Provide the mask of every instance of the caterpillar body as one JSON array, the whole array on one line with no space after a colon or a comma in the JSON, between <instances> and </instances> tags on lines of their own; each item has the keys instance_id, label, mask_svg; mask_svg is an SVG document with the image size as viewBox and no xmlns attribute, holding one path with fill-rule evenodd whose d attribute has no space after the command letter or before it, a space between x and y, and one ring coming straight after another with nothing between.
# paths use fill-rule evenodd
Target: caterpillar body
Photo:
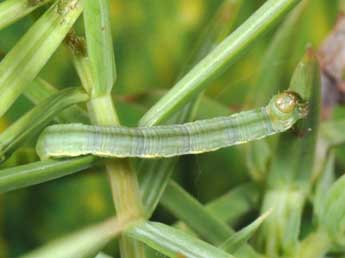
<instances>
[{"instance_id":1,"label":"caterpillar body","mask_svg":"<svg viewBox=\"0 0 345 258\"><path fill-rule=\"evenodd\" d=\"M150 158L169 157L190 154L195 154L213 151L225 147L260 139L287 130L298 120L306 116L308 107L295 92L284 92L273 97L267 106L252 110L239 113L225 117L220 117L177 125L131 128L118 126L112 127L97 126L78 124L53 125L45 129L40 137L36 148L39 155L42 159L50 158L71 157L90 154L102 157L129 157Z\"/></svg>"}]
</instances>

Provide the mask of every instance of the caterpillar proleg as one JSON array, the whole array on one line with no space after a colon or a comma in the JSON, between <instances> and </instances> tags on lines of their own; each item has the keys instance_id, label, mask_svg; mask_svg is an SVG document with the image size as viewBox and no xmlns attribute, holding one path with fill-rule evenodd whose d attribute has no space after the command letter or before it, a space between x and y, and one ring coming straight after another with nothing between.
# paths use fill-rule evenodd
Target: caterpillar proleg
<instances>
[{"instance_id":1,"label":"caterpillar proleg","mask_svg":"<svg viewBox=\"0 0 345 258\"><path fill-rule=\"evenodd\" d=\"M129 157L152 158L167 157L208 152L225 147L260 139L289 129L298 120L306 116L308 112L308 106L296 93L288 91L274 96L267 106L252 110L238 113L225 117L220 117L177 125L132 128L116 126L112 127L93 126L80 124L70 124L54 125L46 128L41 135L37 144L37 152L42 159L50 158L71 157L90 154L102 157Z\"/></svg>"}]
</instances>

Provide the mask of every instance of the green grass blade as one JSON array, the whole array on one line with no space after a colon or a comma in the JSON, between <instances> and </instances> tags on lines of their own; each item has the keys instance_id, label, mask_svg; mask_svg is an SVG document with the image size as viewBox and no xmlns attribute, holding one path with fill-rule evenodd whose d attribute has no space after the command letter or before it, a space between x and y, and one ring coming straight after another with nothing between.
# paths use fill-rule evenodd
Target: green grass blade
<instances>
[{"instance_id":1,"label":"green grass blade","mask_svg":"<svg viewBox=\"0 0 345 258\"><path fill-rule=\"evenodd\" d=\"M46 12L29 30L11 50L0 63L0 118L7 111L18 97L37 75L58 47L75 21L79 16L82 10L80 3L74 0L68 1L60 0L49 8Z\"/></svg>"},{"instance_id":2,"label":"green grass blade","mask_svg":"<svg viewBox=\"0 0 345 258\"><path fill-rule=\"evenodd\" d=\"M179 219L186 223L189 227L201 237L206 240L214 244L220 244L231 235L235 232L232 230L224 223L205 209L200 203L180 187L176 182L170 181L161 199L161 204L171 212Z\"/></svg>"},{"instance_id":3,"label":"green grass blade","mask_svg":"<svg viewBox=\"0 0 345 258\"><path fill-rule=\"evenodd\" d=\"M104 253L100 253L94 258L112 258L112 257Z\"/></svg>"},{"instance_id":4,"label":"green grass blade","mask_svg":"<svg viewBox=\"0 0 345 258\"><path fill-rule=\"evenodd\" d=\"M139 166L141 191L143 203L147 217L151 216L162 195L170 177L179 158L173 158L166 160L149 161L145 160L141 161ZM214 47L217 44L225 38L232 28L243 0L224 0L214 16L212 21L201 36L194 53L191 55L190 59L186 64L186 68L190 68L194 64L210 52ZM198 106L199 100L202 94L186 105L179 114L168 122L171 122L177 124L190 121L194 115L194 112Z\"/></svg>"},{"instance_id":5,"label":"green grass blade","mask_svg":"<svg viewBox=\"0 0 345 258\"><path fill-rule=\"evenodd\" d=\"M88 95L79 89L71 88L73 89L66 89L52 96L42 103L34 108L26 114L20 118L2 133L0 135L0 161L3 161L27 139L32 136L39 131L45 126L60 112L66 108L74 104L87 101L88 99Z\"/></svg>"},{"instance_id":6,"label":"green grass blade","mask_svg":"<svg viewBox=\"0 0 345 258\"><path fill-rule=\"evenodd\" d=\"M287 17L286 19L278 29L273 38L272 42L269 46L264 58L258 80L255 84L256 86L250 93L248 97L247 105L251 108L263 105L269 101L270 97L280 91L284 90L286 87L281 83L284 76L284 72L286 71L286 67L282 67L274 64L287 61L291 54L291 42L296 35L296 27L299 25L309 1L310 0L303 0Z\"/></svg>"},{"instance_id":7,"label":"green grass blade","mask_svg":"<svg viewBox=\"0 0 345 258\"><path fill-rule=\"evenodd\" d=\"M42 161L31 163L24 165L6 169L0 170L0 192L6 192L42 183L46 182L81 171L91 167L96 164L96 158L89 156L84 157L80 157L71 159L61 160L50 160Z\"/></svg>"},{"instance_id":8,"label":"green grass blade","mask_svg":"<svg viewBox=\"0 0 345 258\"><path fill-rule=\"evenodd\" d=\"M222 249L229 253L234 253L242 247L254 234L263 222L269 215L272 211L269 211L262 215L253 222L238 232L235 233L220 246Z\"/></svg>"},{"instance_id":9,"label":"green grass blade","mask_svg":"<svg viewBox=\"0 0 345 258\"><path fill-rule=\"evenodd\" d=\"M181 231L177 230L173 228L160 223L149 222L145 222L145 223L138 225L132 227L126 230L126 234L138 240L143 242L152 248L167 256L176 258L177 257L200 258L229 258L234 257L217 248L191 236Z\"/></svg>"},{"instance_id":10,"label":"green grass blade","mask_svg":"<svg viewBox=\"0 0 345 258\"><path fill-rule=\"evenodd\" d=\"M274 186L292 182L299 181L302 183L307 182L308 185L314 160L315 151L308 151L316 149L315 148L320 118L320 73L318 61L312 50L308 50L307 53L303 59L298 65L291 80L290 90L297 92L303 99L309 102L309 113L306 119L300 121L294 130L280 136L279 142L277 148L275 157L272 163L271 169L268 181L269 185ZM287 154L290 158L288 161L285 158ZM304 162L300 162L302 158Z\"/></svg>"},{"instance_id":11,"label":"green grass blade","mask_svg":"<svg viewBox=\"0 0 345 258\"><path fill-rule=\"evenodd\" d=\"M265 221L262 232L263 242L264 247L267 253L270 257L274 257L282 252L286 254L293 253L298 244L298 239L303 208L308 194L311 189L311 179L316 153L316 142L318 135L318 130L320 119L320 73L317 59L312 50L308 50L306 55L297 67L292 78L290 87L289 89L299 93L301 97L309 102L310 110L307 118L297 124L296 129L281 135L276 148L276 154L272 161L268 179L268 189L266 192L263 203L263 211L273 209L272 215Z\"/></svg>"},{"instance_id":12,"label":"green grass blade","mask_svg":"<svg viewBox=\"0 0 345 258\"><path fill-rule=\"evenodd\" d=\"M251 108L263 105L277 92L284 90L285 86L282 81L285 69L281 66L275 64L282 62L286 62L291 54L291 41L293 41L296 31L296 27L300 22L309 1L308 0L304 0L290 13L282 25L278 29L265 55L259 77L256 83L256 87L251 90L245 105ZM269 145L265 139L248 144L247 153L247 164L250 174L258 181L263 181L268 171L268 167L271 156L271 150Z\"/></svg>"},{"instance_id":13,"label":"green grass blade","mask_svg":"<svg viewBox=\"0 0 345 258\"><path fill-rule=\"evenodd\" d=\"M33 104L38 105L53 95L58 93L58 90L53 86L43 79L38 78L34 80L24 92L24 96L30 100ZM58 116L54 119L60 123L77 122L85 124L89 124L90 122L87 113L81 108L75 105L74 105L59 113Z\"/></svg>"},{"instance_id":14,"label":"green grass blade","mask_svg":"<svg viewBox=\"0 0 345 258\"><path fill-rule=\"evenodd\" d=\"M137 170L139 171L139 177L141 197L145 211L146 217L150 218L158 204L165 190L171 176L174 170L178 158L172 158L164 160L140 160Z\"/></svg>"},{"instance_id":15,"label":"green grass blade","mask_svg":"<svg viewBox=\"0 0 345 258\"><path fill-rule=\"evenodd\" d=\"M168 185L161 199L161 203L173 214L180 219L202 238L212 243L217 245L223 242L234 234L236 232L221 220L208 211L208 209L201 204L176 183L171 181ZM244 244L239 248L238 257L252 258L256 258L260 257L249 245ZM220 204L218 207L222 207Z\"/></svg>"},{"instance_id":16,"label":"green grass blade","mask_svg":"<svg viewBox=\"0 0 345 258\"><path fill-rule=\"evenodd\" d=\"M26 255L19 257L22 258L89 258L93 256L99 252L111 239L115 237L126 227L126 223L118 219L114 218L94 226L88 228L82 231L73 234L51 243L33 252Z\"/></svg>"},{"instance_id":17,"label":"green grass blade","mask_svg":"<svg viewBox=\"0 0 345 258\"><path fill-rule=\"evenodd\" d=\"M255 39L269 28L285 14L292 7L300 1L296 0L269 0L243 24L234 32L229 36L201 61L188 73L162 98L147 112L141 120L141 125L149 126L160 123L168 118L168 116L176 111L204 88L207 81L216 76L222 70L229 66L242 51L252 44Z\"/></svg>"},{"instance_id":18,"label":"green grass blade","mask_svg":"<svg viewBox=\"0 0 345 258\"><path fill-rule=\"evenodd\" d=\"M326 194L319 209L319 215L318 219L319 225L322 231L327 232L331 240L341 246L345 246L345 237L343 229L343 224L345 217L345 196L344 192L345 182L345 176L342 176L332 185L330 189Z\"/></svg>"},{"instance_id":19,"label":"green grass blade","mask_svg":"<svg viewBox=\"0 0 345 258\"><path fill-rule=\"evenodd\" d=\"M109 1L107 0L86 0L84 3L84 18L86 35L87 45L87 49L91 67L91 71L93 76L94 85L92 88L91 94L93 97L97 97L110 94L114 83L116 79L116 72L115 59L111 34L111 29L109 7L108 9Z\"/></svg>"},{"instance_id":20,"label":"green grass blade","mask_svg":"<svg viewBox=\"0 0 345 258\"><path fill-rule=\"evenodd\" d=\"M231 190L227 193L211 202L207 204L206 209L219 219L231 225L233 225L241 216L258 207L259 201L259 188L255 184L251 183L246 183L235 188Z\"/></svg>"},{"instance_id":21,"label":"green grass blade","mask_svg":"<svg viewBox=\"0 0 345 258\"><path fill-rule=\"evenodd\" d=\"M315 188L315 194L313 200L314 212L318 218L320 216L319 215L323 213L322 208L323 210L323 205L325 197L325 193L327 193L331 187L335 180L335 155L334 151L331 150L328 154L324 166L322 173L319 178Z\"/></svg>"},{"instance_id":22,"label":"green grass blade","mask_svg":"<svg viewBox=\"0 0 345 258\"><path fill-rule=\"evenodd\" d=\"M116 79L116 72L115 57L113 48L110 18L110 4L109 0L86 0L84 3L84 23L86 34L87 50L89 60L82 61L87 57L74 54L76 60L77 57L80 61L75 62L79 75L85 88L90 91L91 100L88 104L88 109L91 121L95 124L109 126L119 125L119 121L111 97L111 91ZM129 160L123 159L106 159L105 164L109 178L117 214L120 216L125 213L130 213L133 220L143 217L143 209L141 201L137 176L129 164ZM120 241L120 252L122 257L127 258L136 257L140 258L145 256L144 246L136 241L125 236L121 236ZM86 68L89 66L92 76L88 77ZM93 85L89 85L91 80Z\"/></svg>"},{"instance_id":23,"label":"green grass blade","mask_svg":"<svg viewBox=\"0 0 345 258\"><path fill-rule=\"evenodd\" d=\"M39 7L47 3L53 1L51 0L7 0L5 1L0 3L0 30L8 26L22 18L38 8Z\"/></svg>"},{"instance_id":24,"label":"green grass blade","mask_svg":"<svg viewBox=\"0 0 345 258\"><path fill-rule=\"evenodd\" d=\"M293 258L308 258L325 257L330 258L330 256L326 256L326 255L330 250L332 246L332 243L327 233L323 232L314 232L310 234L300 243L300 247L296 251L296 255L290 256Z\"/></svg>"}]
</instances>

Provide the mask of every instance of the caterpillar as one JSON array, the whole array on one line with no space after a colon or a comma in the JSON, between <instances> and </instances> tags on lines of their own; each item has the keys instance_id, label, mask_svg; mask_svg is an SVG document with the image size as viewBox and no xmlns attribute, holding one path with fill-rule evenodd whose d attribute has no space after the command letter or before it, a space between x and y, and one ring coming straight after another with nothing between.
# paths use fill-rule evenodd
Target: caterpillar
<instances>
[{"instance_id":1,"label":"caterpillar","mask_svg":"<svg viewBox=\"0 0 345 258\"><path fill-rule=\"evenodd\" d=\"M286 91L273 97L267 106L252 110L242 112L225 117L220 117L176 125L131 128L118 126L112 127L97 126L78 124L65 124L49 126L40 135L36 148L37 152L42 159L65 157L71 157L90 154L102 157L128 157L151 158L168 157L214 151L221 148L260 139L289 129L298 120L305 117L308 112L308 104L302 100L298 94L290 91Z\"/></svg>"}]
</instances>

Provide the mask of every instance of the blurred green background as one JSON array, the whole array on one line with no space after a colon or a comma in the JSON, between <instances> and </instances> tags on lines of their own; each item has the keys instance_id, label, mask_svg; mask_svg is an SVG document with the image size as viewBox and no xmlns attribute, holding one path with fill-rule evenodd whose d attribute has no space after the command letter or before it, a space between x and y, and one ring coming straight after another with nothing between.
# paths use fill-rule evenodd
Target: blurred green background
<instances>
[{"instance_id":1,"label":"blurred green background","mask_svg":"<svg viewBox=\"0 0 345 258\"><path fill-rule=\"evenodd\" d=\"M115 101L122 123L131 126L135 125L143 113L168 89L177 81L186 62L195 47L195 43L223 0L111 0L112 24L118 73L118 80L113 92ZM114 213L109 186L101 167L48 183L9 193L0 196L0 257L12 257L32 249L50 240L108 217ZM175 172L175 178L203 203L213 199L242 182L249 180L241 148L229 148L214 153L182 158ZM207 92L207 105L201 105L197 117L202 118L218 115L224 111L218 104L225 106L228 112L235 112L242 109L245 98L255 84L264 54L271 41L275 30L271 30L239 58L237 62L220 77L212 82ZM295 38L291 45L291 54L288 60L277 60L272 66L278 66L285 70L287 84L293 69L303 54L308 43L317 48L333 27L340 9L341 3L335 0L311 0L302 22L296 29ZM67 49L62 45L41 73L41 77L60 88L80 85ZM32 24L36 15L40 15L43 9L0 32L0 54L6 53ZM0 123L0 131L32 106L23 96ZM26 163L37 159L29 142L13 159L8 161L4 166ZM240 24L264 2L260 0L244 0L235 25ZM153 219L172 223L175 219L160 207L155 214Z\"/></svg>"}]
</instances>

